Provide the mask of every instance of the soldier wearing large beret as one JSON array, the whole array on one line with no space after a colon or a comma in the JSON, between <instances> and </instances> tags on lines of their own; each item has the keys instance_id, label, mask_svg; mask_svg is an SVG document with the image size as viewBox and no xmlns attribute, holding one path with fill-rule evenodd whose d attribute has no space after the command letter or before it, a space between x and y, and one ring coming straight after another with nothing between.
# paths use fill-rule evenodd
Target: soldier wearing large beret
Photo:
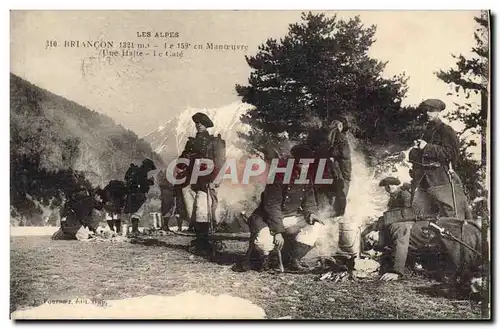
<instances>
[{"instance_id":1,"label":"soldier wearing large beret","mask_svg":"<svg viewBox=\"0 0 500 329\"><path fill-rule=\"evenodd\" d=\"M389 195L389 199L387 207L387 210L392 210L397 208L410 207L411 205L410 201L411 199L411 195L408 188L398 187L402 182L396 177L386 177L379 182L379 187L384 187Z\"/></svg>"},{"instance_id":2,"label":"soldier wearing large beret","mask_svg":"<svg viewBox=\"0 0 500 329\"><path fill-rule=\"evenodd\" d=\"M196 182L190 183L192 173L196 159L208 159L213 161L216 166L217 151L215 142L216 138L209 133L206 129L214 126L212 121L205 113L197 112L191 117L195 124L197 132L195 137L189 137L184 149L180 157L189 160L190 164L184 168L183 172L186 178L185 184L175 187L180 191L179 195L182 195L185 211L190 221L190 226L189 230L196 232L196 239L191 242L192 251L204 253L209 252L211 247L208 238L210 222L214 221L215 211L211 210L217 207L217 193L215 187L212 183L215 177L215 170L209 175L197 177Z\"/></svg>"},{"instance_id":3,"label":"soldier wearing large beret","mask_svg":"<svg viewBox=\"0 0 500 329\"><path fill-rule=\"evenodd\" d=\"M414 147L410 152L409 159L412 164L411 174L412 178L412 188L414 189L413 206L417 214L424 217L429 216L456 217L460 219L470 219L467 202L461 181L457 174L451 169L457 165L460 149L460 144L456 133L451 126L444 123L440 118L440 112L446 109L445 103L438 99L427 99L418 106L427 112L428 124L421 138L416 141Z\"/></svg>"},{"instance_id":4,"label":"soldier wearing large beret","mask_svg":"<svg viewBox=\"0 0 500 329\"><path fill-rule=\"evenodd\" d=\"M349 190L352 170L351 151L346 132L349 128L347 118L341 115L337 115L324 127L310 132L308 138L308 142L315 151L317 159L326 161L326 166L322 178L327 179L333 179L333 184L319 185L315 186L318 202L322 209L329 209L334 217L344 215L347 204L347 197Z\"/></svg>"}]
</instances>

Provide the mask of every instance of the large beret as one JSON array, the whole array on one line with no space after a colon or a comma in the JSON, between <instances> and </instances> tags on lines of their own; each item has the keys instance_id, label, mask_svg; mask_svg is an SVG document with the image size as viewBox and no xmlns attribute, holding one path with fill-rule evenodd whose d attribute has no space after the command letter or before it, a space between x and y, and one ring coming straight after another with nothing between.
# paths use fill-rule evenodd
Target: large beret
<instances>
[{"instance_id":1,"label":"large beret","mask_svg":"<svg viewBox=\"0 0 500 329\"><path fill-rule=\"evenodd\" d=\"M442 101L438 99L427 99L421 103L419 107L427 107L429 111L439 112L444 110L446 108L446 104Z\"/></svg>"},{"instance_id":2,"label":"large beret","mask_svg":"<svg viewBox=\"0 0 500 329\"><path fill-rule=\"evenodd\" d=\"M399 179L395 177L386 177L380 181L379 186L385 186L396 185L400 185L401 183Z\"/></svg>"},{"instance_id":3,"label":"large beret","mask_svg":"<svg viewBox=\"0 0 500 329\"><path fill-rule=\"evenodd\" d=\"M315 154L313 149L309 146L304 144L299 144L295 146L290 150L290 154L295 158L314 158Z\"/></svg>"},{"instance_id":4,"label":"large beret","mask_svg":"<svg viewBox=\"0 0 500 329\"><path fill-rule=\"evenodd\" d=\"M152 170L156 170L156 166L155 166L153 161L150 159L144 159L142 163L143 165L143 167L150 168Z\"/></svg>"},{"instance_id":5,"label":"large beret","mask_svg":"<svg viewBox=\"0 0 500 329\"><path fill-rule=\"evenodd\" d=\"M208 128L215 126L213 124L213 123L207 115L203 113L197 112L192 116L192 120L196 123L200 123L204 126Z\"/></svg>"}]
</instances>

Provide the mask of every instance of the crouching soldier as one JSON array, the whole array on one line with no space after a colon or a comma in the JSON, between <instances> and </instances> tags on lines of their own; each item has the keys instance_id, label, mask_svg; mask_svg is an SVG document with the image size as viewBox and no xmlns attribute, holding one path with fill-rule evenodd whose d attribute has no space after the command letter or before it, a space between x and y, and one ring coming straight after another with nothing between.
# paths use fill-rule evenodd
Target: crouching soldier
<instances>
[{"instance_id":1,"label":"crouching soldier","mask_svg":"<svg viewBox=\"0 0 500 329\"><path fill-rule=\"evenodd\" d=\"M77 186L68 193L66 201L60 211L61 225L60 229L53 234L52 239L55 240L77 240L76 234L82 226L95 233L99 223L98 219L93 217L94 209L101 210L102 208L102 203L98 192L94 191L90 185L85 183L79 182L78 186Z\"/></svg>"},{"instance_id":2,"label":"crouching soldier","mask_svg":"<svg viewBox=\"0 0 500 329\"><path fill-rule=\"evenodd\" d=\"M406 267L409 259L418 259L421 264L425 264L433 269L437 269L443 274L449 274L458 284L465 284L474 277L480 276L480 270L484 258L481 252L481 231L477 226L454 218L441 218L430 220L393 222L387 218L381 218L372 228L363 235L364 251L371 249L389 252L391 261L388 267L382 270L381 281L391 281L401 279L406 273Z\"/></svg>"},{"instance_id":3,"label":"crouching soldier","mask_svg":"<svg viewBox=\"0 0 500 329\"><path fill-rule=\"evenodd\" d=\"M141 166L137 166L132 163L125 175L125 182L127 190L126 202L124 208L124 212L128 217L129 215L132 228L132 234L137 234L139 231L139 220L142 218L144 210L144 204L146 200L146 194L148 193L150 186L154 184L154 180L152 178L148 179L148 172L157 169L152 160L148 159L144 159Z\"/></svg>"},{"instance_id":4,"label":"crouching soldier","mask_svg":"<svg viewBox=\"0 0 500 329\"><path fill-rule=\"evenodd\" d=\"M267 184L261 196L261 201L258 207L248 219L251 236L247 259L241 264L234 266L235 271L248 271L251 265L256 265L256 269L262 271L269 269L269 255L274 249L281 250L285 244L290 244L289 268L294 271L303 271L307 269L299 262L314 246L319 234L320 227L318 223L317 210L313 187L311 183L304 184L297 181L301 171L307 171L309 166L298 163L300 159L313 158L312 150L305 146L294 146L290 152L295 161L290 183L285 182L282 176L276 177L274 183ZM256 262L252 259L256 255ZM284 259L289 258L284 255Z\"/></svg>"}]
</instances>

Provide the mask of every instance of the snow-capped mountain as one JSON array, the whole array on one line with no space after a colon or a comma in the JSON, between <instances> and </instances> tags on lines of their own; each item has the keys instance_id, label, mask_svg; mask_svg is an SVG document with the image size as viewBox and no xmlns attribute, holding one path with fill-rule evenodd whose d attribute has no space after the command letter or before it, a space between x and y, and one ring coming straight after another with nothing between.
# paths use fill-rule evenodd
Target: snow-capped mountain
<instances>
[{"instance_id":1,"label":"snow-capped mountain","mask_svg":"<svg viewBox=\"0 0 500 329\"><path fill-rule=\"evenodd\" d=\"M244 132L248 131L249 127L241 122L240 118L244 114L251 108L251 105L245 103L237 102L223 107L217 108L202 109L198 108L188 108L175 117L169 120L153 131L144 136L143 139L150 143L155 152L167 161L179 155L182 151L188 138L196 133L195 126L191 117L197 112L206 113L214 123L214 127L208 129L209 133L214 135L221 134L221 136L226 142L226 153L228 157L239 157L242 153L235 144L239 139L238 132Z\"/></svg>"}]
</instances>

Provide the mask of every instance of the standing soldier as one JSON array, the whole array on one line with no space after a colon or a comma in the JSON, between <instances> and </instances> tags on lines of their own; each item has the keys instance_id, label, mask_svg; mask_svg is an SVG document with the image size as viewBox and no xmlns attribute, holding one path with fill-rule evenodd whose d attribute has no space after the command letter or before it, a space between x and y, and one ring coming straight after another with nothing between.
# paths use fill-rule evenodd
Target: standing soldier
<instances>
[{"instance_id":1,"label":"standing soldier","mask_svg":"<svg viewBox=\"0 0 500 329\"><path fill-rule=\"evenodd\" d=\"M170 219L173 217L176 219L179 232L183 231L182 230L183 216L181 216L182 212L182 205L179 203L182 202L182 198L180 196L179 198L180 190L177 186L173 186L167 179L165 170L161 170L158 174L157 178L158 184L160 188L161 194L161 212L163 220L162 221L162 229L166 231L170 231L169 224Z\"/></svg>"},{"instance_id":2,"label":"standing soldier","mask_svg":"<svg viewBox=\"0 0 500 329\"><path fill-rule=\"evenodd\" d=\"M299 261L312 249L318 237L320 226L315 222L319 221L317 215L317 207L312 183L313 179L309 177L309 183L296 183L295 179L299 177L301 170L308 170L308 168L299 163L299 159L308 159L313 158L313 152L310 148L300 144L291 149L291 155L296 159L290 183L283 182L283 177L276 177L274 183L266 185L265 189L261 195L261 201L258 207L247 220L251 234L251 238L246 261L233 269L237 271L245 271L250 270L252 251L256 251L257 255L258 270L263 271L269 269L269 254L276 248L280 251L286 242L290 244L290 252L289 265L291 270L301 272L307 269Z\"/></svg>"},{"instance_id":3,"label":"standing soldier","mask_svg":"<svg viewBox=\"0 0 500 329\"><path fill-rule=\"evenodd\" d=\"M417 215L425 217L429 216L456 217L463 220L470 219L470 213L467 203L467 199L464 193L460 178L452 169L456 164L459 156L459 141L455 132L450 126L443 123L439 117L440 112L444 110L446 106L440 99L427 99L419 105L427 111L429 122L421 139L415 141L415 147L410 151L409 159L412 164L411 174L412 178L412 188L414 189L412 205Z\"/></svg>"},{"instance_id":4,"label":"standing soldier","mask_svg":"<svg viewBox=\"0 0 500 329\"><path fill-rule=\"evenodd\" d=\"M332 214L335 217L344 215L347 203L347 196L350 184L352 167L351 160L351 150L346 135L348 128L348 123L346 117L339 116L332 121L328 127L319 129L311 133L308 137L308 144L314 149L317 160L322 159L326 160L325 172L322 178L327 179L333 179L333 183L326 185L317 185L316 188L318 203L321 210L328 209ZM318 165L319 161L314 164Z\"/></svg>"},{"instance_id":5,"label":"standing soldier","mask_svg":"<svg viewBox=\"0 0 500 329\"><path fill-rule=\"evenodd\" d=\"M331 153L331 155L338 166L340 174L337 178L338 184L336 184L334 206L335 216L343 216L347 205L347 197L349 190L351 178L352 165L351 160L351 152L348 140L346 134L349 128L347 120L344 116L340 116L332 122L333 131L337 130Z\"/></svg>"},{"instance_id":6,"label":"standing soldier","mask_svg":"<svg viewBox=\"0 0 500 329\"><path fill-rule=\"evenodd\" d=\"M104 188L98 192L102 200L103 208L105 212L107 224L111 230L115 231L119 234L121 234L121 219L122 211L126 202L127 190L125 183L121 181L115 180L111 180Z\"/></svg>"},{"instance_id":7,"label":"standing soldier","mask_svg":"<svg viewBox=\"0 0 500 329\"><path fill-rule=\"evenodd\" d=\"M213 181L217 175L225 160L225 145L219 134L216 138L208 133L207 128L213 127L213 123L208 116L199 112L193 115L192 119L195 124L197 132L195 137L190 137L180 157L189 159L189 166L183 168L186 180L182 188L182 194L184 203L189 221L194 228L196 234L196 238L192 243L193 251L207 252L210 248L208 237L210 226L210 222L214 223L214 217L217 198L216 191L216 187ZM214 161L214 169L210 175L198 177L196 182L190 185L191 175L196 159L208 159Z\"/></svg>"},{"instance_id":8,"label":"standing soldier","mask_svg":"<svg viewBox=\"0 0 500 329\"><path fill-rule=\"evenodd\" d=\"M136 235L139 231L139 220L142 218L144 210L144 204L146 200L146 195L149 190L150 186L154 184L154 180L152 178L148 179L148 175L149 171L155 170L156 167L151 159L144 159L140 167L133 164L131 164L125 175L125 182L127 189L127 195L124 213L130 216L132 228L132 234Z\"/></svg>"}]
</instances>

